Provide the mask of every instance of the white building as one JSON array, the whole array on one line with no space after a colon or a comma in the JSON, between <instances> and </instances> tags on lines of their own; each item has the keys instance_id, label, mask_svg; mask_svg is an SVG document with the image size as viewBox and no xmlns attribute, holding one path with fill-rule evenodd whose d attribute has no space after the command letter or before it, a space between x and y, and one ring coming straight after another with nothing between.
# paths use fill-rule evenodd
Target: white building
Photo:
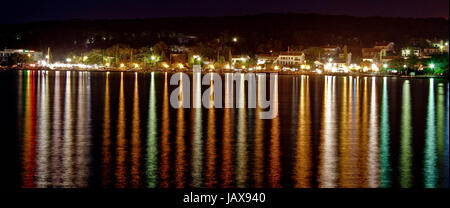
<instances>
[{"instance_id":1,"label":"white building","mask_svg":"<svg viewBox=\"0 0 450 208\"><path fill-rule=\"evenodd\" d=\"M232 57L232 65L239 64L244 64L250 60L250 57L245 55L235 56L234 54Z\"/></svg>"},{"instance_id":2,"label":"white building","mask_svg":"<svg viewBox=\"0 0 450 208\"><path fill-rule=\"evenodd\" d=\"M305 62L305 57L304 53L298 52L281 52L277 59L274 62L275 64L287 66L299 65Z\"/></svg>"}]
</instances>

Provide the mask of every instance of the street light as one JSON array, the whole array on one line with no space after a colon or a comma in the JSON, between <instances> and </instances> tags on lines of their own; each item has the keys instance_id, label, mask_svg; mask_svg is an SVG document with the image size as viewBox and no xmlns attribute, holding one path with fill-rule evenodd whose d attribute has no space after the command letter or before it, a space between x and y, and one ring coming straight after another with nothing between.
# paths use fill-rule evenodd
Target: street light
<instances>
[{"instance_id":1,"label":"street light","mask_svg":"<svg viewBox=\"0 0 450 208\"><path fill-rule=\"evenodd\" d=\"M201 57L198 55L193 55L194 61L201 61Z\"/></svg>"},{"instance_id":2,"label":"street light","mask_svg":"<svg viewBox=\"0 0 450 208\"><path fill-rule=\"evenodd\" d=\"M387 64L383 64L383 66L385 69L389 67L388 66Z\"/></svg>"},{"instance_id":3,"label":"street light","mask_svg":"<svg viewBox=\"0 0 450 208\"><path fill-rule=\"evenodd\" d=\"M67 58L66 61L66 62L70 63L72 61L71 58Z\"/></svg>"},{"instance_id":4,"label":"street light","mask_svg":"<svg viewBox=\"0 0 450 208\"><path fill-rule=\"evenodd\" d=\"M429 66L432 70L433 75L434 73L435 64L431 63Z\"/></svg>"},{"instance_id":5,"label":"street light","mask_svg":"<svg viewBox=\"0 0 450 208\"><path fill-rule=\"evenodd\" d=\"M238 38L237 40L237 37L233 37L232 41L233 39L233 42L237 42Z\"/></svg>"}]
</instances>

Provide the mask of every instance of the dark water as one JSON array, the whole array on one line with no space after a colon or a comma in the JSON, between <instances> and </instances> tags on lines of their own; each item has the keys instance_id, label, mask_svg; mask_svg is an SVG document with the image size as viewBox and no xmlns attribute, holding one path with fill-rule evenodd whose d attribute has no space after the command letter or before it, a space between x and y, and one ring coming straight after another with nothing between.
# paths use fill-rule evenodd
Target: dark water
<instances>
[{"instance_id":1,"label":"dark water","mask_svg":"<svg viewBox=\"0 0 450 208\"><path fill-rule=\"evenodd\" d=\"M17 89L17 118L2 117L3 122L16 121L18 132L15 145L19 178L16 185L23 187L240 187L448 187L449 117L449 84L447 80L435 79L412 79L379 77L321 76L278 76L276 82L275 101L279 114L273 120L262 120L256 115L264 109L241 108L217 109L172 108L169 101L169 95L175 87L169 84L171 74L157 73L124 73L54 72L22 71L9 76L18 84L10 89ZM193 88L194 100L197 92ZM238 90L247 92L245 87Z\"/></svg>"}]
</instances>

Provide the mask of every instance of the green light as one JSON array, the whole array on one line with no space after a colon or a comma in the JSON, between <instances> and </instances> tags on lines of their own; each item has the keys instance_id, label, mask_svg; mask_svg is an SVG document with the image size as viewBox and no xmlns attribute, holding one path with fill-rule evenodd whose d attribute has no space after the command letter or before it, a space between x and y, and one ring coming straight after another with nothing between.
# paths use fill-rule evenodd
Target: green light
<instances>
[{"instance_id":1,"label":"green light","mask_svg":"<svg viewBox=\"0 0 450 208\"><path fill-rule=\"evenodd\" d=\"M427 188L432 188L436 187L437 180L436 159L437 161L436 150L436 136L435 113L434 90L434 80L430 79L429 93L428 98L427 114L425 134L425 138L424 161L424 186Z\"/></svg>"},{"instance_id":2,"label":"green light","mask_svg":"<svg viewBox=\"0 0 450 208\"><path fill-rule=\"evenodd\" d=\"M384 77L383 84L382 104L381 106L380 141L380 155L381 177L381 188L391 187L391 169L390 164L389 141L390 137L389 120L389 111L388 96L387 81L387 77Z\"/></svg>"},{"instance_id":3,"label":"green light","mask_svg":"<svg viewBox=\"0 0 450 208\"><path fill-rule=\"evenodd\" d=\"M439 163L438 164L439 170L444 170L444 169L447 164L448 167L448 155L447 157L447 161L445 161L445 142L446 138L445 125L445 91L443 83L438 83L437 94L436 117L437 126L436 124L436 134L437 142L436 140L437 147L438 159ZM440 187L444 187L450 185L443 180L442 179ZM445 177L445 173L440 175Z\"/></svg>"}]
</instances>

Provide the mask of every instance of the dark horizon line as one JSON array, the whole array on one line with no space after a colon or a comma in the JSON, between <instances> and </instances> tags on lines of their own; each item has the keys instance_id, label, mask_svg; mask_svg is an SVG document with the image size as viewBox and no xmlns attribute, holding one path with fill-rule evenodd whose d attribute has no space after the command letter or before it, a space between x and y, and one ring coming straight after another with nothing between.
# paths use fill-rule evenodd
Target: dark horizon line
<instances>
[{"instance_id":1,"label":"dark horizon line","mask_svg":"<svg viewBox=\"0 0 450 208\"><path fill-rule=\"evenodd\" d=\"M227 18L246 17L250 17L270 15L303 15L331 17L341 17L360 18L364 18L371 19L369 18L405 19L414 20L437 19L442 19L448 22L449 17L415 17L389 16L361 16L355 15L333 14L326 14L315 12L307 12L303 13L297 12L262 12L260 13L253 13L238 15L232 15L212 16L214 15L196 16L191 15L187 16L173 16L151 17L147 17L125 18L98 18L94 19L84 18L76 18L60 19L46 20L32 21L9 23L0 23L0 25L21 25L32 24L58 22L83 21L108 21L145 20L162 20L177 19L188 18L192 19L197 18Z\"/></svg>"}]
</instances>

